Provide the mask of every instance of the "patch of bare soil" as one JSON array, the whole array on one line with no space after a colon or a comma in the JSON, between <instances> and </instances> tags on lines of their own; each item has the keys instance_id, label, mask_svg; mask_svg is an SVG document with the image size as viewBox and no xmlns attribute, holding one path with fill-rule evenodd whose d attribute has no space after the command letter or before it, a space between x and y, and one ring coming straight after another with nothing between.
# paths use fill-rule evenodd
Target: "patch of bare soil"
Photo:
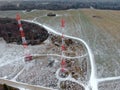
<instances>
[{"instance_id":1,"label":"patch of bare soil","mask_svg":"<svg viewBox=\"0 0 120 90\"><path fill-rule=\"evenodd\" d=\"M6 42L9 43L16 42L18 44L22 44L22 42L21 38L18 24L16 20L15 19L7 18L0 18L0 37L3 37ZM26 41L27 39L28 44L34 45L39 44L41 43L47 39L49 35L46 29L37 25L33 23L30 23L23 21L22 20L22 24L25 35Z\"/></svg>"}]
</instances>

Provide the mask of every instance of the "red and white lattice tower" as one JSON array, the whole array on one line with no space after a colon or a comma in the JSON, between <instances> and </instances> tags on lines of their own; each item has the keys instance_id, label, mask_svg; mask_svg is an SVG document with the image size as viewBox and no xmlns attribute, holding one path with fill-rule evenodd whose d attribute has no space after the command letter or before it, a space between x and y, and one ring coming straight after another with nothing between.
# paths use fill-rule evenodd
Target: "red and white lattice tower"
<instances>
[{"instance_id":1,"label":"red and white lattice tower","mask_svg":"<svg viewBox=\"0 0 120 90\"><path fill-rule=\"evenodd\" d=\"M16 14L16 19L18 23L20 33L22 41L22 45L23 45L25 52L25 61L31 61L32 59L32 57L28 49L27 41L26 40L24 31L22 27L20 15L18 14Z\"/></svg>"},{"instance_id":2,"label":"red and white lattice tower","mask_svg":"<svg viewBox=\"0 0 120 90\"><path fill-rule=\"evenodd\" d=\"M65 23L64 19L61 19L62 34L61 38L62 40L61 50L62 52L61 59L61 63L62 73L65 69L65 61L64 56L63 58L65 48L64 39L64 35L63 30L64 32Z\"/></svg>"}]
</instances>

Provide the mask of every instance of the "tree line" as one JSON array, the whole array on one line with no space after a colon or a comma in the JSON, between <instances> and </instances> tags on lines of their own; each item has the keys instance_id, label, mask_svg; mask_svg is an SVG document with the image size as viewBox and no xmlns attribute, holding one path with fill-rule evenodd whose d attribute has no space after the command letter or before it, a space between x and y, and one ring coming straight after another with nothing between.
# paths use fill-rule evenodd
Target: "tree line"
<instances>
[{"instance_id":1,"label":"tree line","mask_svg":"<svg viewBox=\"0 0 120 90\"><path fill-rule=\"evenodd\" d=\"M81 2L65 1L66 2L60 1L56 1L52 2L52 1L47 3L43 1L28 1L30 2L26 1L22 1L22 2L11 3L7 3L0 6L0 10L27 10L29 11L33 9L38 9L42 10L40 9L55 10L62 10L73 9L84 8L88 8L92 7L98 9L105 9L116 10L120 10L120 3L116 2Z\"/></svg>"}]
</instances>

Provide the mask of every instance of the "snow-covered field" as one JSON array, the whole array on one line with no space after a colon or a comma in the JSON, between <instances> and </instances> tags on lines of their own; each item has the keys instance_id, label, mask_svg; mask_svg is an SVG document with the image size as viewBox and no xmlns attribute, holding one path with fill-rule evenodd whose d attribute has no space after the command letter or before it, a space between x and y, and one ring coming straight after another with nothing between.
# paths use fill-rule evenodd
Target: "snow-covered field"
<instances>
[{"instance_id":1,"label":"snow-covered field","mask_svg":"<svg viewBox=\"0 0 120 90\"><path fill-rule=\"evenodd\" d=\"M119 90L119 83L120 77L119 79L120 74L119 61L120 63L119 57L120 59L120 49L119 51L120 45L120 33L119 24L120 18L119 16L120 12L118 11L114 11L86 10L78 10L58 11L53 11L59 15L56 17L47 17L46 15L48 11L44 10L42 11L36 10L32 12L24 12L24 13L20 11L19 12L23 18L23 19L27 19L39 22L40 23L48 29L58 32L61 32L60 21L60 20L63 16L66 22L66 26L64 30L64 33L73 37L73 38L78 37L78 39L82 39L88 47L89 51L93 50L92 51L92 53L87 52L86 58L87 56L91 56L87 58L90 59L91 67L91 77L87 87L85 83L86 90L89 90L88 87L92 88L92 90L99 90L97 89L104 90L112 90L116 86L115 90ZM6 71L1 73L0 72L1 77L12 79L13 78L17 80L16 76L18 76L26 70L29 70L29 68L32 68L34 72L34 70L33 66L37 63L39 65L41 64L39 60L33 61L30 63L24 63L23 61L24 51L22 46L14 45L14 46L10 44L8 45L4 43L6 42L1 41L0 48L1 52L0 55L1 61L0 59L1 66L0 69ZM41 46L31 47L33 48L29 47L29 51L30 50L32 54L41 53L37 51L41 51L44 54L46 54L46 51L44 51L45 47ZM2 10L0 15L1 17L5 17L9 16L13 18L18 11L10 11L2 12ZM59 56L55 56L50 58L55 59L60 59ZM9 70L8 75L6 69L1 68L2 67L6 68L10 67ZM93 16L98 16L101 18L93 18ZM44 62L45 57L42 57L42 61ZM13 75L12 73L13 71L17 72ZM33 76L35 75L29 73L30 75L28 76ZM34 82L33 78L30 82ZM113 81L114 82L109 83L112 79ZM14 63L11 66L10 63ZM90 74L88 74L88 77L90 77ZM109 88L109 85L111 85L111 88ZM48 56L46 60L49 59ZM16 63L17 64L19 65L17 67ZM6 58L10 58L9 60ZM37 69L41 69L40 67ZM39 48L42 47L43 49ZM14 57L10 57L13 56L14 54ZM59 67L59 63L58 66L56 67ZM118 80L119 81L114 81L116 80ZM13 68L16 67L18 68Z\"/></svg>"},{"instance_id":2,"label":"snow-covered field","mask_svg":"<svg viewBox=\"0 0 120 90\"><path fill-rule=\"evenodd\" d=\"M75 56L64 56L64 60L65 58L68 63L69 60L69 66L68 68L70 77L68 79L64 79L62 80L56 76L57 74L56 72L58 71L61 66L60 67L61 58L60 54L61 50L60 49L58 49L62 47L57 47L53 44L52 43L51 39L49 37L49 40L46 40L43 44L35 46L29 46L28 49L31 54L35 57L38 55L33 61L29 62L24 62L24 57L25 49L21 46L23 45L16 45L15 43L11 44L6 44L1 38L1 46L3 51L4 49L4 53L1 53L1 60L0 60L2 64L1 63L0 77L2 77L4 79L13 80L11 81L16 81L33 85L38 85L42 86L57 89L62 87L60 86L59 88L60 82L66 82L66 80L71 81L67 83L73 83L74 83L72 87L69 87L71 90L76 87L76 89L80 87L82 88L81 85L84 86L83 89L84 90L85 87L90 78L90 71L91 66L90 65L89 54L87 54L87 52L86 48L83 43L78 40L74 40L73 38L73 44L69 44L69 46L66 46L66 52L71 52L68 50L73 50L70 48L74 48L75 54ZM71 75L73 72L77 74L77 78L74 78L74 75ZM53 62L54 60L53 65L50 65L51 59ZM76 73L80 70L84 70L78 73ZM74 87L74 86L76 82L77 86ZM73 64L71 67L70 65L73 63ZM69 88L68 87L64 87L67 88ZM49 47L49 51L48 49ZM72 84L68 84L70 85ZM75 68L77 69L74 69Z\"/></svg>"}]
</instances>

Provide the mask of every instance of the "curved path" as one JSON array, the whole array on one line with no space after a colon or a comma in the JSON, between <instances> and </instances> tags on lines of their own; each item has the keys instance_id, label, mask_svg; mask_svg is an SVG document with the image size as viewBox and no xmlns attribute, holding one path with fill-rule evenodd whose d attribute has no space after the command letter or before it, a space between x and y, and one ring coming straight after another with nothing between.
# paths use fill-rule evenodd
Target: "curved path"
<instances>
[{"instance_id":1,"label":"curved path","mask_svg":"<svg viewBox=\"0 0 120 90\"><path fill-rule=\"evenodd\" d=\"M117 80L120 79L120 76L115 76L115 77L108 77L108 78L99 78L98 80L96 76L96 69L95 69L96 66L95 65L94 55L92 54L92 51L85 41L81 39L76 37L72 37L72 36L64 35L66 37L72 38L81 41L86 47L88 51L89 57L90 58L90 63L91 63L91 77L90 77L90 81L89 80L88 87L86 86L86 90L89 90L88 87L93 89L92 90L98 90L98 84L99 82L104 82L105 81ZM57 32L50 28L44 25L40 24L39 22L33 21L32 22L44 27L48 30L55 33L55 34L61 35L61 33ZM29 20L27 20L29 22ZM30 21L31 22L31 21Z\"/></svg>"},{"instance_id":2,"label":"curved path","mask_svg":"<svg viewBox=\"0 0 120 90\"><path fill-rule=\"evenodd\" d=\"M24 83L13 81L12 81L5 79L0 78L0 83L2 84L6 83L8 85L18 88L24 88L26 90L52 90L52 89L40 86L35 85L31 85Z\"/></svg>"},{"instance_id":3,"label":"curved path","mask_svg":"<svg viewBox=\"0 0 120 90\"><path fill-rule=\"evenodd\" d=\"M94 57L90 48L85 41L79 38L74 37L66 35L64 36L67 37L75 39L80 41L86 46L90 60L91 66L91 74L89 82L88 81L88 86L85 87L85 90L90 90L87 88L92 88L92 90L98 90L98 83L101 82L115 80L120 79L120 76L112 77L98 79L96 78L95 63ZM4 79L0 78L0 83L7 83L8 85L12 85L13 86L26 88L32 90L50 90L52 89L48 89L43 87L30 85L24 86L26 84L11 81ZM23 20L25 21L38 24L39 25L44 27L48 30L56 34L61 35L61 33L59 33L48 27L44 25L40 24L40 23L35 21L37 17L32 21L28 20ZM79 56L77 57L66 57L69 58L79 58ZM0 65L2 68L3 65L4 64ZM60 56L58 55L52 55L55 56ZM82 57L81 55L80 57ZM16 59L15 61L17 61ZM9 64L8 62L7 64Z\"/></svg>"},{"instance_id":4,"label":"curved path","mask_svg":"<svg viewBox=\"0 0 120 90\"><path fill-rule=\"evenodd\" d=\"M75 39L83 43L87 49L89 55L91 67L91 73L90 80L88 84L89 87L93 89L91 90L98 90L98 83L96 77L95 64L94 57L90 48L87 43L83 40L79 38L71 36L65 35L63 36L70 38ZM39 22L27 20L23 20L25 21L37 24L38 25L42 26L48 30L58 35L63 35L61 33L57 32L50 28L46 26L39 23Z\"/></svg>"},{"instance_id":5,"label":"curved path","mask_svg":"<svg viewBox=\"0 0 120 90\"><path fill-rule=\"evenodd\" d=\"M68 80L69 81L75 82L76 83L84 87L85 89L86 86L81 82L79 82L73 78L72 77L70 74L65 78L61 78L59 75L59 73L61 69L60 67L56 72L56 78L59 80L58 85L59 85L59 82ZM65 70L67 70L66 68ZM59 87L60 87L61 86L59 86Z\"/></svg>"},{"instance_id":6,"label":"curved path","mask_svg":"<svg viewBox=\"0 0 120 90\"><path fill-rule=\"evenodd\" d=\"M90 79L88 83L88 87L87 86L85 86L86 90L90 90L88 88L89 87L93 89L91 90L98 90L98 83L96 78L95 67L94 57L90 48L85 41L79 38L66 35L63 36L74 39L79 41L83 43L87 49L90 60L91 68L91 74ZM52 32L58 35L63 35L61 33L57 32L50 28L44 25L41 25L40 23L33 21L35 22L28 20L23 20L31 23L34 23L38 25L42 26L47 29L47 30ZM0 81L1 81L5 79L0 79ZM71 81L75 81L75 82L77 81L73 80ZM69 77L69 79L70 79L70 78ZM7 82L8 82L8 81L7 80ZM16 81L16 83L17 83L17 82ZM84 85L83 84L83 86L84 86ZM34 88L34 90L35 90L35 89Z\"/></svg>"},{"instance_id":7,"label":"curved path","mask_svg":"<svg viewBox=\"0 0 120 90\"><path fill-rule=\"evenodd\" d=\"M120 81L120 76L115 76L117 77L111 77L98 79L98 82L103 82L107 81L118 80L119 79Z\"/></svg>"},{"instance_id":8,"label":"curved path","mask_svg":"<svg viewBox=\"0 0 120 90\"><path fill-rule=\"evenodd\" d=\"M91 90L91 89L93 90L98 90L98 83L101 82L107 81L116 80L120 79L120 76L112 77L97 79L96 76L95 62L94 57L90 48L85 41L79 38L66 35L64 36L66 37L78 40L80 41L86 46L88 53L81 56L71 57L63 56L66 58L74 58L72 59L77 58L81 58L85 56L89 55L91 67L91 74L90 79L87 86L84 85L80 82L76 82L76 81L72 79L72 82L73 81L82 85L85 87L85 90ZM21 87L26 89L35 90L53 90L51 89L39 86L30 85L17 82L13 81L10 81L6 79L0 78L0 83L7 83L7 84L12 86ZM62 35L61 33L57 32L50 28L46 26L39 23L39 22L27 20L23 20L25 21L37 24L44 27L45 28L49 31L50 31L58 35ZM49 55L48 56L50 55L51 56L59 56L61 55L53 54L45 54L47 55L43 54L41 55L45 56ZM32 56L38 56L41 54L35 54ZM69 78L70 76L68 78L70 79L72 78ZM17 61L16 59L15 61ZM3 66L2 64L1 66ZM88 88L92 88L90 89Z\"/></svg>"},{"instance_id":9,"label":"curved path","mask_svg":"<svg viewBox=\"0 0 120 90\"><path fill-rule=\"evenodd\" d=\"M46 56L54 56L61 57L61 55L55 54L32 54L34 60L35 57ZM84 55L72 57L67 56L63 55L63 58L71 59L82 58L88 55L86 54L84 54Z\"/></svg>"}]
</instances>

